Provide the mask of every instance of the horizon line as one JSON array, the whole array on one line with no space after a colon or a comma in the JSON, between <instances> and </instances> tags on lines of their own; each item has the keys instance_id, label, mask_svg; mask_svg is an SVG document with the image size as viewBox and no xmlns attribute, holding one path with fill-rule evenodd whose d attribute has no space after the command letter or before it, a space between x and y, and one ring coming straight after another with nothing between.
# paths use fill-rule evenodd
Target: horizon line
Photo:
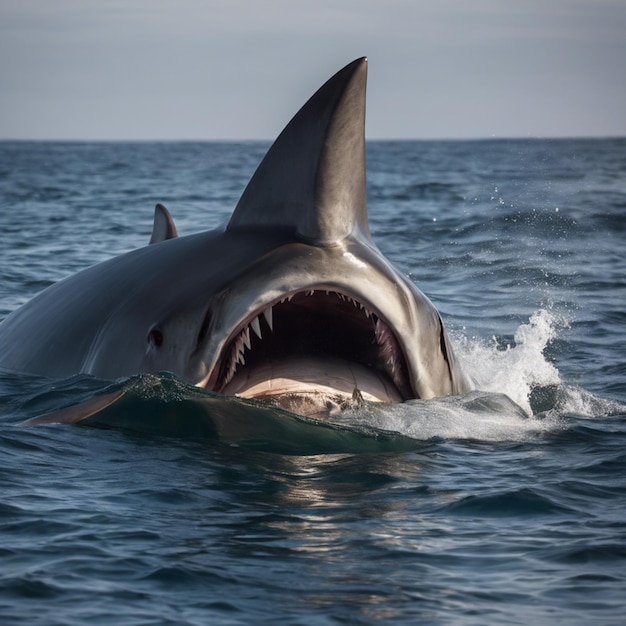
<instances>
[{"instance_id":1,"label":"horizon line","mask_svg":"<svg viewBox=\"0 0 626 626\"><path fill-rule=\"evenodd\" d=\"M151 143L271 143L276 138L124 138L40 138L0 137L0 143ZM605 140L626 139L626 134L582 134L578 135L505 135L454 137L367 137L365 142L462 142L544 140Z\"/></svg>"}]
</instances>

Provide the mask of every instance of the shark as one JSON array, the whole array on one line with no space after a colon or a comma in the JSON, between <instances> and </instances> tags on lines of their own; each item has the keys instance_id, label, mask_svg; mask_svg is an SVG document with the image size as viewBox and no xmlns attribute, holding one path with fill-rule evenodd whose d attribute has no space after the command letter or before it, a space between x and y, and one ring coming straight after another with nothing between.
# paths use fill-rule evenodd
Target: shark
<instances>
[{"instance_id":1,"label":"shark","mask_svg":"<svg viewBox=\"0 0 626 626\"><path fill-rule=\"evenodd\" d=\"M8 316L0 325L0 368L56 378L67 378L80 373L113 380L138 374L168 372L194 386L225 395L266 401L301 415L317 415L326 407L365 402L393 403L467 393L474 385L456 357L441 317L431 301L379 251L369 230L366 191L365 117L367 60L364 56L342 68L314 93L274 141L243 192L227 224L222 228L180 237L169 211L162 204L156 206L153 230L149 244L83 270L51 286Z\"/></svg>"}]
</instances>

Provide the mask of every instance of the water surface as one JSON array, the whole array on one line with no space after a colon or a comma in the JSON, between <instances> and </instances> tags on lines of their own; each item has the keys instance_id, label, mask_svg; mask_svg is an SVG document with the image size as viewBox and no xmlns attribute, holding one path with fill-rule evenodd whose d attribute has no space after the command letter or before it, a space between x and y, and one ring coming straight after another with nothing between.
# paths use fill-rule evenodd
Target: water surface
<instances>
[{"instance_id":1,"label":"water surface","mask_svg":"<svg viewBox=\"0 0 626 626\"><path fill-rule=\"evenodd\" d=\"M262 444L216 440L197 432L170 433L72 426L18 427L21 421L101 392L112 383L80 376L65 382L6 372L0 374L0 613L3 623L54 624L337 624L341 623L524 624L622 624L626 585L626 393L624 355L626 320L626 139L453 142L376 142L368 144L368 198L372 233L381 250L431 298L441 313L458 352L481 389L465 397L348 411L331 428L293 422L293 449L275 440L277 415L256 414L266 429ZM154 204L161 201L172 211L181 236L225 223L267 145L262 143L0 143L0 319L50 284L82 268L149 242ZM165 403L175 402L184 387L180 381L147 377L125 382L141 393L156 389ZM149 424L152 408L141 417Z\"/></svg>"}]
</instances>

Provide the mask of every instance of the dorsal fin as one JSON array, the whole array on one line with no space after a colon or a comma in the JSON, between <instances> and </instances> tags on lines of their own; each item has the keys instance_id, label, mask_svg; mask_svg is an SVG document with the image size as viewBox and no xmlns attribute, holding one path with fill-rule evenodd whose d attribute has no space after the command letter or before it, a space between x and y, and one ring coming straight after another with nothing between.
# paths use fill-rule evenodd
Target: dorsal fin
<instances>
[{"instance_id":1,"label":"dorsal fin","mask_svg":"<svg viewBox=\"0 0 626 626\"><path fill-rule=\"evenodd\" d=\"M365 169L365 106L367 58L360 58L347 65L326 82L308 101L292 119L272 145L244 191L228 224L228 229L248 227L273 227L294 228L298 235L312 242L327 243L339 242L356 231L368 239Z\"/></svg>"},{"instance_id":2,"label":"dorsal fin","mask_svg":"<svg viewBox=\"0 0 626 626\"><path fill-rule=\"evenodd\" d=\"M155 210L154 221L152 235L149 243L151 244L160 242L169 239L177 237L177 230L172 217L167 208L160 203L156 205Z\"/></svg>"}]
</instances>

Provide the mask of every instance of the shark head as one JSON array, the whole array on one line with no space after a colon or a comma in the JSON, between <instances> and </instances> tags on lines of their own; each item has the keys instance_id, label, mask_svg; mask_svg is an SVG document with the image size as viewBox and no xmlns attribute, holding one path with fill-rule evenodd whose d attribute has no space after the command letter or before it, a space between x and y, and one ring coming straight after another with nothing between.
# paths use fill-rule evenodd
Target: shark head
<instances>
[{"instance_id":1,"label":"shark head","mask_svg":"<svg viewBox=\"0 0 626 626\"><path fill-rule=\"evenodd\" d=\"M268 399L299 413L319 413L320 402L326 406L330 398L392 402L462 393L472 386L454 356L440 316L429 300L383 256L372 240L368 226L365 171L365 103L367 60L363 57L347 65L324 84L295 115L270 148L245 189L226 228L179 238L169 211L157 204L151 244L79 273L45 291L0 324L0 365L50 375L69 375L83 371L110 379L142 372L169 371L195 384L223 394ZM45 331L41 331L43 317L47 317ZM38 342L31 338L38 328Z\"/></svg>"}]
</instances>

